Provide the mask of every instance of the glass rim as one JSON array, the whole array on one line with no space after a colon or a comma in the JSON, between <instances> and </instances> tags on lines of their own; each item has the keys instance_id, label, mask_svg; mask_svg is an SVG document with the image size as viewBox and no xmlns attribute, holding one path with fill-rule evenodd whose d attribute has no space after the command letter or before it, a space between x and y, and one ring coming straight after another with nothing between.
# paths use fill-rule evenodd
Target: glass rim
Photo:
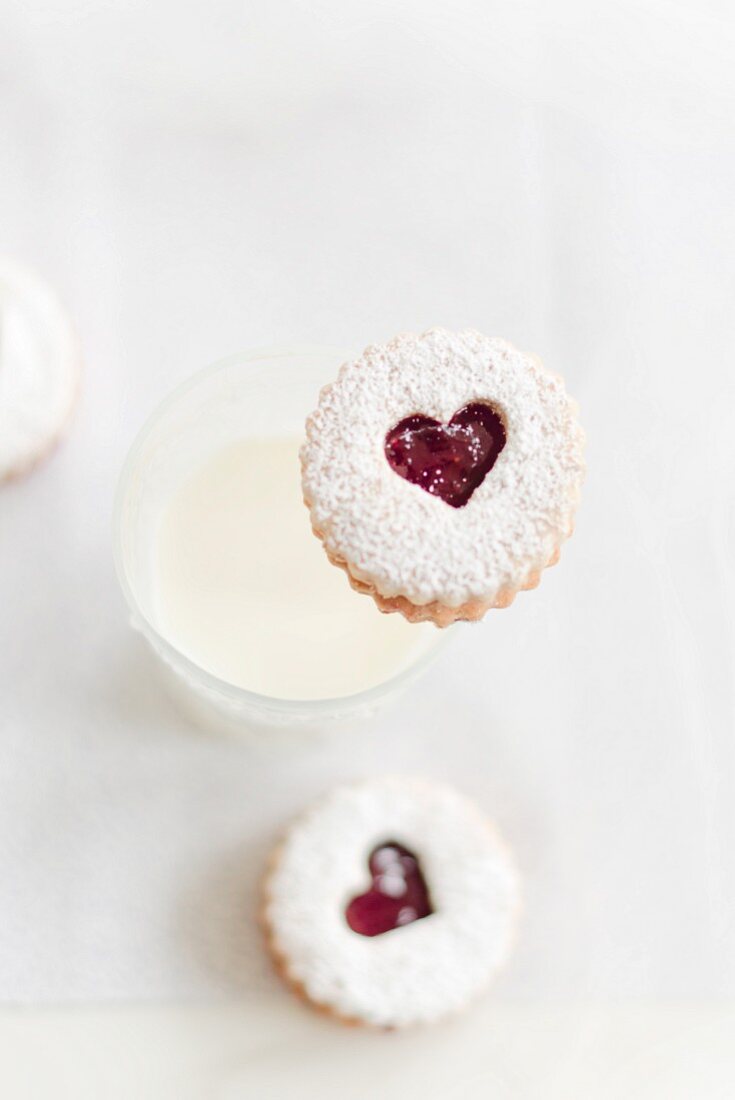
<instances>
[{"instance_id":1,"label":"glass rim","mask_svg":"<svg viewBox=\"0 0 735 1100\"><path fill-rule=\"evenodd\" d=\"M286 357L335 355L341 364L349 359L351 353L332 345L302 344L282 344L265 346L226 356L192 374L175 386L155 407L142 424L128 450L118 478L113 502L112 533L115 570L135 627L140 629L157 653L174 671L203 686L205 691L234 704L244 704L254 709L273 713L301 715L307 711L314 717L333 715L343 708L350 711L369 707L421 674L429 666L448 640L448 630L437 631L437 638L409 665L381 682L363 690L345 695L312 699L296 699L263 694L235 685L204 668L171 642L150 620L141 608L128 577L123 557L123 523L124 505L139 458L152 432L166 413L186 394L210 376L233 366ZM355 598L369 598L357 592Z\"/></svg>"}]
</instances>

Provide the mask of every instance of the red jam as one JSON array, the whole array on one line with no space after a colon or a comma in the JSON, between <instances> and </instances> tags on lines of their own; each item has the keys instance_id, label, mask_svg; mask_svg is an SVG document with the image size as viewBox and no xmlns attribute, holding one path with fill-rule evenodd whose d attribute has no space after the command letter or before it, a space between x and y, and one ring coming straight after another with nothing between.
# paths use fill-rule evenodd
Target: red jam
<instances>
[{"instance_id":1,"label":"red jam","mask_svg":"<svg viewBox=\"0 0 735 1100\"><path fill-rule=\"evenodd\" d=\"M345 915L350 928L361 935L373 937L432 914L432 910L427 887L416 857L402 845L389 840L375 848L369 858L369 868L373 881L367 892L352 899L346 908Z\"/></svg>"},{"instance_id":2,"label":"red jam","mask_svg":"<svg viewBox=\"0 0 735 1100\"><path fill-rule=\"evenodd\" d=\"M473 402L460 409L446 425L420 414L407 417L388 432L385 441L385 454L392 469L402 477L456 508L464 506L492 468L506 443L505 427L499 414L488 404Z\"/></svg>"}]
</instances>

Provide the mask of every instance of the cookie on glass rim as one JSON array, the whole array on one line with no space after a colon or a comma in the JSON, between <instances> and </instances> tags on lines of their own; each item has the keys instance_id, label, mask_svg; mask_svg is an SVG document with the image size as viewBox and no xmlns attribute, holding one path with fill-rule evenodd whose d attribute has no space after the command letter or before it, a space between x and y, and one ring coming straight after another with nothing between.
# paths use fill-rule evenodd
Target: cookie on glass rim
<instances>
[{"instance_id":1,"label":"cookie on glass rim","mask_svg":"<svg viewBox=\"0 0 735 1100\"><path fill-rule=\"evenodd\" d=\"M78 396L81 367L81 356L77 337L70 319L51 289L33 273L13 261L0 257L0 483L28 473L43 461L64 434Z\"/></svg>"},{"instance_id":2,"label":"cookie on glass rim","mask_svg":"<svg viewBox=\"0 0 735 1100\"><path fill-rule=\"evenodd\" d=\"M344 569L355 590L371 595L382 612L400 612L411 621L432 621L439 626L480 619L489 609L509 606L519 590L536 587L544 568L557 562L562 543L572 532L584 472L583 440L575 403L567 396L561 378L546 371L537 357L519 351L508 342L469 330L457 333L433 329L421 335L402 334L386 345L368 347L359 358L343 365L336 380L322 390L317 408L306 422L306 441L301 452L303 494L314 529L332 563Z\"/></svg>"},{"instance_id":3,"label":"cookie on glass rim","mask_svg":"<svg viewBox=\"0 0 735 1100\"><path fill-rule=\"evenodd\" d=\"M514 862L495 829L474 804L452 788L432 781L398 776L389 776L335 789L294 824L273 856L264 887L263 919L269 949L280 973L304 1000L343 1021L388 1028L430 1023L460 1010L483 991L510 952L519 904L519 881Z\"/></svg>"}]
</instances>

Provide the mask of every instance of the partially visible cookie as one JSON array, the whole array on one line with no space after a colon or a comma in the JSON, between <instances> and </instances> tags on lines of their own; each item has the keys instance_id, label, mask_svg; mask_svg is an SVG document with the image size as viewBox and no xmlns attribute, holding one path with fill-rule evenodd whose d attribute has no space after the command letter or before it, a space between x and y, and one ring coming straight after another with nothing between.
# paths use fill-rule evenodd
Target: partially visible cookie
<instances>
[{"instance_id":1,"label":"partially visible cookie","mask_svg":"<svg viewBox=\"0 0 735 1100\"><path fill-rule=\"evenodd\" d=\"M6 259L0 258L0 482L26 473L43 460L63 433L69 420L78 393L81 364L78 342L70 319L49 287L29 271Z\"/></svg>"},{"instance_id":2,"label":"partially visible cookie","mask_svg":"<svg viewBox=\"0 0 735 1100\"><path fill-rule=\"evenodd\" d=\"M264 887L263 917L269 948L280 973L304 999L344 1021L388 1028L433 1022L461 1009L485 988L510 951L519 903L519 881L514 862L494 827L470 801L449 786L426 780L391 776L335 789L294 824L274 854Z\"/></svg>"},{"instance_id":3,"label":"partially visible cookie","mask_svg":"<svg viewBox=\"0 0 735 1100\"><path fill-rule=\"evenodd\" d=\"M561 544L571 534L584 471L582 430L561 379L545 370L536 356L522 353L507 342L469 330L455 334L435 328L421 335L405 334L385 345L367 348L359 358L343 366L336 381L322 390L317 408L306 422L306 441L301 452L303 492L314 530L332 563L344 569L356 590L372 596L382 612L399 612L412 621L430 620L439 626L481 618L489 608L508 607L519 590L536 587L544 569L558 560Z\"/></svg>"}]
</instances>

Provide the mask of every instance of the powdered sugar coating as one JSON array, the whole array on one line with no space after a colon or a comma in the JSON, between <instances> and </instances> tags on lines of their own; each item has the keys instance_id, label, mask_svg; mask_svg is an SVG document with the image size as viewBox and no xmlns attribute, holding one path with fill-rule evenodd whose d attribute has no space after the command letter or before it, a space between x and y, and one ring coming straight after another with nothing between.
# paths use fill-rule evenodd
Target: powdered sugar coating
<instances>
[{"instance_id":1,"label":"powdered sugar coating","mask_svg":"<svg viewBox=\"0 0 735 1100\"><path fill-rule=\"evenodd\" d=\"M322 389L318 407L307 421L307 438L302 451L302 485L313 523L331 559L345 563L352 577L387 598L403 596L416 606L437 602L452 609L477 601L487 605L507 603L515 590L532 585L571 531L584 472L582 431L560 378L546 371L536 357L522 353L506 341L469 330L457 333L435 328L421 335L403 334L385 346L368 347L359 359L343 365L336 382ZM475 401L489 401L503 416L508 440L493 468L463 508L455 508L394 473L384 455L385 433L406 417L419 413L447 423L462 406Z\"/></svg>"},{"instance_id":2,"label":"powdered sugar coating","mask_svg":"<svg viewBox=\"0 0 735 1100\"><path fill-rule=\"evenodd\" d=\"M45 455L61 434L70 416L78 390L80 367L79 349L71 322L51 290L32 273L12 262L0 259L0 481L28 471Z\"/></svg>"},{"instance_id":3,"label":"powdered sugar coating","mask_svg":"<svg viewBox=\"0 0 735 1100\"><path fill-rule=\"evenodd\" d=\"M458 1010L483 989L509 953L519 896L518 874L508 852L492 826L471 802L448 786L413 778L391 776L337 789L308 812L288 833L267 881L265 916L271 947L289 977L310 1000L341 1017L388 1028L428 1022ZM429 916L372 938L353 933L345 920L345 908L352 897L363 892L369 883L368 858L374 847L387 840L398 841L418 857L434 910Z\"/></svg>"}]
</instances>

